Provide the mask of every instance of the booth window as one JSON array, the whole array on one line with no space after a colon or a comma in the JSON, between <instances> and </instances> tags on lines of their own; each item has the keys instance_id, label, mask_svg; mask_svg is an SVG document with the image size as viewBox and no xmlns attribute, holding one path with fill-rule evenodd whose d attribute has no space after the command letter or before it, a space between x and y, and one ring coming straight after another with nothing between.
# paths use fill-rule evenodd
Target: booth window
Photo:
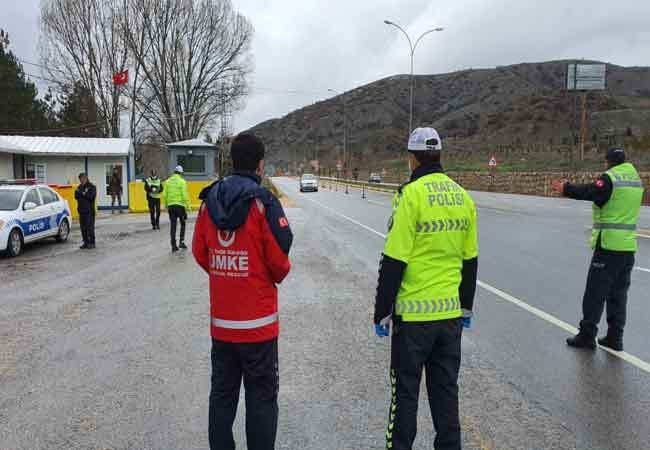
<instances>
[{"instance_id":1,"label":"booth window","mask_svg":"<svg viewBox=\"0 0 650 450\"><path fill-rule=\"evenodd\" d=\"M185 173L190 174L206 174L206 160L205 155L200 155L186 154L184 155L177 155L177 164L183 167Z\"/></svg>"},{"instance_id":2,"label":"booth window","mask_svg":"<svg viewBox=\"0 0 650 450\"><path fill-rule=\"evenodd\" d=\"M25 163L25 178L30 179L35 179L38 183L42 184L46 184L46 165L41 163Z\"/></svg>"}]
</instances>

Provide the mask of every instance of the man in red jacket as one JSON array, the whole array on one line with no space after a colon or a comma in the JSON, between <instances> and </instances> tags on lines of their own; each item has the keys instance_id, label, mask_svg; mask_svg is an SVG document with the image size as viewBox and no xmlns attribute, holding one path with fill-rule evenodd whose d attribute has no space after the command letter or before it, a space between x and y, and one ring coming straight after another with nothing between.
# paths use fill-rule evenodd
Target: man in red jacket
<instances>
[{"instance_id":1,"label":"man in red jacket","mask_svg":"<svg viewBox=\"0 0 650 450\"><path fill-rule=\"evenodd\" d=\"M235 444L232 431L243 377L246 399L246 423L247 445L249 450L274 450L278 416L277 396L279 387L277 338L279 334L277 284L283 281L290 271L289 252L293 238L288 221L278 200L260 184L264 166L264 144L252 134L240 134L232 141L231 154L234 170L233 174L206 188L200 196L203 202L195 228L192 248L196 261L209 274L211 306L212 364L212 385L209 406L209 438L211 450L235 450Z\"/></svg>"}]
</instances>

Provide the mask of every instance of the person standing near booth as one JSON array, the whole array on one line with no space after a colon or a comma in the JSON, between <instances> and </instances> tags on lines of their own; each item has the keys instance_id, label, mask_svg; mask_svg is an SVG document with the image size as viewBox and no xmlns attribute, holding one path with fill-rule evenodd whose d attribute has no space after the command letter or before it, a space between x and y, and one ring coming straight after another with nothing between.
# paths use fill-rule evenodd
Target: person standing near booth
<instances>
[{"instance_id":1,"label":"person standing near booth","mask_svg":"<svg viewBox=\"0 0 650 450\"><path fill-rule=\"evenodd\" d=\"M154 230L160 230L159 222L161 211L160 209L161 195L164 189L161 179L157 175L156 170L151 170L150 175L145 181L144 186L146 193L152 228Z\"/></svg>"},{"instance_id":2,"label":"person standing near booth","mask_svg":"<svg viewBox=\"0 0 650 450\"><path fill-rule=\"evenodd\" d=\"M77 202L77 208L79 215L80 226L83 242L81 249L95 249L95 203L97 191L95 186L90 182L86 173L79 173L79 179L80 183L75 192L75 198Z\"/></svg>"},{"instance_id":3,"label":"person standing near booth","mask_svg":"<svg viewBox=\"0 0 650 450\"><path fill-rule=\"evenodd\" d=\"M185 242L185 233L187 216L191 209L191 204L186 181L183 177L183 167L179 165L176 167L173 175L167 179L163 197L165 206L168 211L170 220L170 231L172 252L176 252L180 249L187 249ZM180 234L178 247L176 243L176 229L178 220L180 223Z\"/></svg>"},{"instance_id":4,"label":"person standing near booth","mask_svg":"<svg viewBox=\"0 0 650 450\"><path fill-rule=\"evenodd\" d=\"M119 213L123 213L122 206L122 198L123 190L121 173L119 168L115 167L109 181L109 193L111 197L111 213L114 214L115 212L115 205L117 202Z\"/></svg>"}]
</instances>

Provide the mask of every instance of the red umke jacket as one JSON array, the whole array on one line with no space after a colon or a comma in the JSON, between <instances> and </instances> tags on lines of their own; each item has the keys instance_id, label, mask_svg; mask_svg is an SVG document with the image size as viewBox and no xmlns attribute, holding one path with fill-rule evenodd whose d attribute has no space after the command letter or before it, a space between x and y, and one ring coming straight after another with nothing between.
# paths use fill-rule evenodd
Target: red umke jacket
<instances>
[{"instance_id":1,"label":"red umke jacket","mask_svg":"<svg viewBox=\"0 0 650 450\"><path fill-rule=\"evenodd\" d=\"M254 173L236 172L230 176L205 189L200 197L203 201L195 227L192 250L197 263L209 274L211 310L211 334L213 339L227 342L242 343L263 342L277 337L279 333L278 303L277 284L281 283L290 271L289 252L293 238L289 223L279 202L270 192L260 186L260 179Z\"/></svg>"}]
</instances>

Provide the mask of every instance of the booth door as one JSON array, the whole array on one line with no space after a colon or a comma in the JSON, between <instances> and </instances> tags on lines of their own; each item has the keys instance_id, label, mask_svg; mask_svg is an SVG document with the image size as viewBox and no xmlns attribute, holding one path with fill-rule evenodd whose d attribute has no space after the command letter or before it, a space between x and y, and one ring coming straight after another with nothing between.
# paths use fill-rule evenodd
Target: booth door
<instances>
[{"instance_id":1,"label":"booth door","mask_svg":"<svg viewBox=\"0 0 650 450\"><path fill-rule=\"evenodd\" d=\"M111 204L111 197L109 189L109 184L113 173L116 167L120 175L122 186L122 207L128 207L128 192L126 184L126 169L123 163L104 164L104 174L103 185L97 199L100 206L104 208L110 208Z\"/></svg>"}]
</instances>

